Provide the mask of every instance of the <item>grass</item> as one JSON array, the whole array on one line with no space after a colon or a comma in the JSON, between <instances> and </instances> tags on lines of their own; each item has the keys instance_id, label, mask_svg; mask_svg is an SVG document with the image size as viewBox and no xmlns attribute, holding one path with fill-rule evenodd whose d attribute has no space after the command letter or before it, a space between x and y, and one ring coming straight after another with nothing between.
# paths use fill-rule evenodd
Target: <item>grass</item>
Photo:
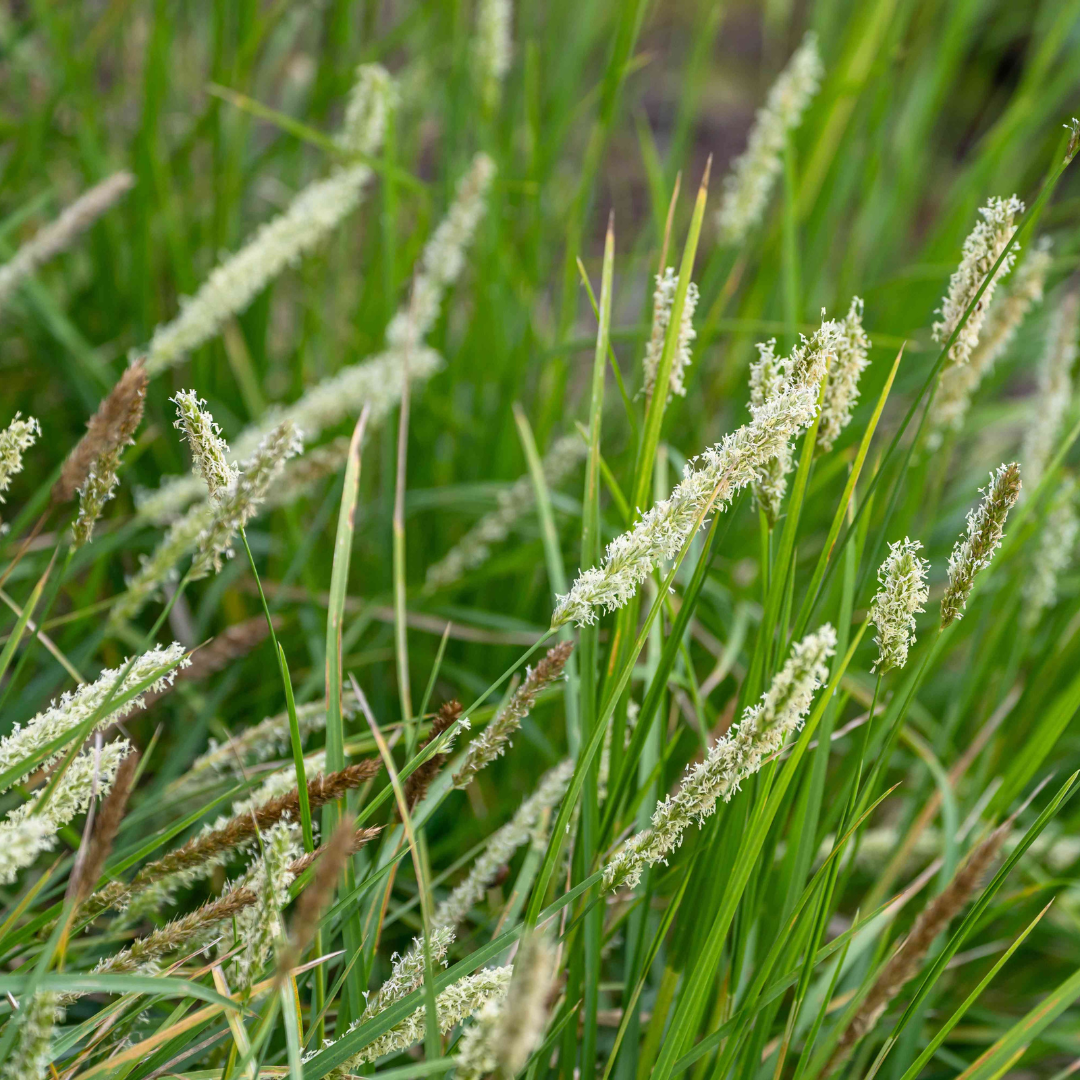
<instances>
[{"instance_id":1,"label":"grass","mask_svg":"<svg viewBox=\"0 0 1080 1080\"><path fill-rule=\"evenodd\" d=\"M1032 612L1033 587L1078 465L1073 325L1047 461L1023 461L1025 433L1054 414L1043 354L1076 289L1080 189L1064 126L1076 112L1080 4L915 0L731 6L701 0L512 4L508 69L487 68L477 22L501 3L201 4L115 0L103 5L17 5L1 19L0 261L8 259L88 187L125 168L134 188L4 300L4 415L36 416L43 432L6 488L0 556L0 738L24 727L54 699L154 645L180 641L194 658L170 690L121 718L119 731L142 755L127 809L98 881L78 880L102 807L66 814L49 846L0 883L0 1075L85 1078L464 1075L462 1032L493 1023L491 1075L522 1051L527 1080L671 1080L1066 1076L1080 1060L1080 803L1080 576L1067 532L1049 604ZM218 574L184 575L128 620L107 614L169 525L139 512L138 494L191 469L170 396L193 387L229 440L326 379L384 350L391 318L420 310L424 250L479 152L496 166L478 221L423 342L442 357L435 374L346 399L304 447L328 463L293 497L277 482ZM723 437L745 425L754 345L774 336L782 357L858 295L872 344L853 417L828 454L816 452L817 420L797 429L781 515L772 527L751 493L711 489L691 508L694 527L620 607L593 625L550 625L559 596ZM90 545L71 546L73 506L49 498L62 463L128 362L218 265L306 185L358 160L372 168L362 203L201 346L149 382L143 419ZM963 426L934 445L929 417L949 348L930 331L981 205L1015 192L1027 205L1013 242L1022 261L1044 234L1054 241L1044 291L974 395ZM632 886L603 889L603 867L782 672L794 645L829 622L837 635L826 673L784 746ZM344 861L300 961L288 949L297 900L319 867L277 865L271 828L127 910L79 907L79 890L118 890L236 808L268 783L297 794L291 859L313 851L343 817L382 831ZM715 215L756 109L807 30L815 31L825 76L781 150L764 215L735 245L721 243ZM117 688L49 744L2 764L4 812L56 809L77 761L117 733L98 722L134 695ZM888 544L906 537L922 542L930 590L905 667L879 672L870 611ZM1025 488L958 621L939 627L950 557L992 469L1017 459ZM1005 843L841 1062L832 1054L903 940L997 826L1008 822ZM464 753L560 641L575 644L562 678L541 687L510 743L463 791L452 785ZM337 140L358 63L385 64L398 97L377 151L353 159ZM110 958L239 886L253 893L245 910L135 968ZM472 894L448 949L438 936L440 906L512 820L516 832L502 868ZM651 396L642 392L654 275L666 265L680 272ZM499 1023L460 997L513 961L526 943ZM667 397L690 280L699 287L685 396ZM383 767L323 806L303 782L370 758ZM426 576L483 518L487 550L437 586ZM520 810L546 773L569 757L563 797ZM544 455L575 431L582 441L569 473ZM467 722L437 733L439 707L455 698ZM265 717L277 717L275 737L241 741ZM235 739L214 769L195 763ZM52 1021L49 994L73 994Z\"/></svg>"}]
</instances>

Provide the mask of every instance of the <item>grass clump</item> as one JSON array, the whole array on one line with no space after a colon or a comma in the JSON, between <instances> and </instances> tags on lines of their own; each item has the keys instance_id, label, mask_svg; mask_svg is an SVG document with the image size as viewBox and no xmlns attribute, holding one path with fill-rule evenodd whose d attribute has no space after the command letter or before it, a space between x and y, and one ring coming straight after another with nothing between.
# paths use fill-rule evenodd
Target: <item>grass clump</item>
<instances>
[{"instance_id":1,"label":"grass clump","mask_svg":"<svg viewBox=\"0 0 1080 1080\"><path fill-rule=\"evenodd\" d=\"M1076 360L1080 342L1076 154L1077 15L1057 4L1025 17L997 2L787 6L483 0L459 5L135 3L14 7L0 21L5 97L0 269L6 384L0 427L0 958L0 1076L127 1080L395 1075L585 1080L1064 1077L1075 1068L1080 1003L1080 606Z\"/></svg>"}]
</instances>

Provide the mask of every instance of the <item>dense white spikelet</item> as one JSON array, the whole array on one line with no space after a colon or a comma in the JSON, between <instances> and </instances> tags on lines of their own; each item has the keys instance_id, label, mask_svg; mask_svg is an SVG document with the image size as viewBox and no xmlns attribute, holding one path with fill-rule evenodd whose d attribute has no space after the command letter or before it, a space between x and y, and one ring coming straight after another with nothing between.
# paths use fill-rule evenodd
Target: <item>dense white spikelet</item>
<instances>
[{"instance_id":1,"label":"dense white spikelet","mask_svg":"<svg viewBox=\"0 0 1080 1080\"><path fill-rule=\"evenodd\" d=\"M391 975L376 992L369 996L361 1017L350 1026L349 1031L369 1020L423 984L425 969L423 937L418 936L403 955L393 955ZM433 968L437 965L445 966L447 952L455 937L454 929L450 926L432 927L428 942L429 951Z\"/></svg>"},{"instance_id":2,"label":"dense white spikelet","mask_svg":"<svg viewBox=\"0 0 1080 1080\"><path fill-rule=\"evenodd\" d=\"M486 194L495 173L494 163L486 154L475 155L470 169L459 182L454 200L446 215L425 245L414 280L411 295L391 320L385 334L386 346L392 350L407 350L412 363L412 350L424 339L436 320L445 291L459 276L465 264L465 253L486 207Z\"/></svg>"},{"instance_id":3,"label":"dense white spikelet","mask_svg":"<svg viewBox=\"0 0 1080 1080\"><path fill-rule=\"evenodd\" d=\"M1038 551L1032 563L1029 577L1024 587L1025 619L1029 625L1035 625L1044 610L1052 606L1056 600L1060 575L1072 564L1080 534L1080 517L1077 510L1078 485L1074 477L1067 477L1062 483L1048 511L1040 533Z\"/></svg>"},{"instance_id":4,"label":"dense white spikelet","mask_svg":"<svg viewBox=\"0 0 1080 1080\"><path fill-rule=\"evenodd\" d=\"M117 474L120 458L120 449L105 455L92 465L82 486L78 489L79 499L79 510L76 520L72 526L73 545L77 548L92 540L94 526L100 517L106 503L111 500L119 483Z\"/></svg>"},{"instance_id":5,"label":"dense white spikelet","mask_svg":"<svg viewBox=\"0 0 1080 1080\"><path fill-rule=\"evenodd\" d=\"M788 735L799 728L809 709L816 689L826 680L828 672L826 661L835 651L836 633L827 623L795 645L791 654L758 703L744 710L742 720L712 746L703 762L689 768L678 792L659 803L653 815L651 827L634 835L619 849L604 869L603 888L635 887L646 867L662 861L681 844L684 831L693 823L700 825L714 811L718 800L728 801L743 780L757 772L767 759L779 751Z\"/></svg>"},{"instance_id":6,"label":"dense white spikelet","mask_svg":"<svg viewBox=\"0 0 1080 1080\"><path fill-rule=\"evenodd\" d=\"M879 590L872 601L869 618L878 631L875 640L879 650L879 656L872 670L887 670L903 667L907 661L910 645L915 642L916 613L923 611L929 592L926 580L930 563L917 555L922 543L906 539L889 544L889 553L878 571Z\"/></svg>"},{"instance_id":7,"label":"dense white spikelet","mask_svg":"<svg viewBox=\"0 0 1080 1080\"><path fill-rule=\"evenodd\" d=\"M762 465L752 486L755 502L764 512L771 526L777 521L787 485L787 477L793 466L791 444L789 440L771 460ZM775 354L776 339L771 339L766 342L757 344L759 356L751 365L749 379L751 409L760 409L785 391L787 381L782 362Z\"/></svg>"},{"instance_id":8,"label":"dense white spikelet","mask_svg":"<svg viewBox=\"0 0 1080 1080\"><path fill-rule=\"evenodd\" d=\"M644 391L647 397L652 395L670 321L678 280L674 268L668 266L663 273L656 276L651 333L643 361ZM678 337L669 376L668 401L673 395L686 396L684 375L692 360L691 345L696 336L692 322L699 296L698 286L690 281L684 301Z\"/></svg>"},{"instance_id":9,"label":"dense white spikelet","mask_svg":"<svg viewBox=\"0 0 1080 1080\"><path fill-rule=\"evenodd\" d=\"M280 476L287 460L301 452L303 444L299 432L291 422L286 421L267 434L251 456L244 461L232 484L213 501L210 521L196 539L194 559L189 574L193 581L220 570L223 558L232 557L232 540L257 511L275 480Z\"/></svg>"},{"instance_id":10,"label":"dense white spikelet","mask_svg":"<svg viewBox=\"0 0 1080 1080\"><path fill-rule=\"evenodd\" d=\"M687 466L684 478L669 498L655 504L633 528L608 544L604 564L581 572L568 594L559 596L553 617L553 627L572 621L582 625L596 623L598 607L611 612L627 603L659 562L675 558L702 522L710 506L717 511L725 507L739 490L756 479L761 468L784 449L791 437L812 420L816 407L816 390L801 387L786 391L756 413L752 421L725 438Z\"/></svg>"},{"instance_id":11,"label":"dense white spikelet","mask_svg":"<svg viewBox=\"0 0 1080 1080\"><path fill-rule=\"evenodd\" d=\"M113 784L119 764L131 749L125 739L76 755L49 799L39 811L40 795L12 810L0 824L0 883L10 884L22 868L31 865L41 851L51 850L59 830L76 816L86 811L95 797L106 793Z\"/></svg>"},{"instance_id":12,"label":"dense white spikelet","mask_svg":"<svg viewBox=\"0 0 1080 1080\"><path fill-rule=\"evenodd\" d=\"M949 288L938 311L942 319L933 325L933 339L943 345L957 328L964 313L1015 231L1015 218L1024 212L1024 203L1014 195L1006 199L993 196L979 212L983 217L964 241L961 262L950 278ZM967 363L979 340L980 333L997 284L1010 271L1016 256L1015 244L988 284L949 350L949 363L962 365Z\"/></svg>"},{"instance_id":13,"label":"dense white spikelet","mask_svg":"<svg viewBox=\"0 0 1080 1080\"><path fill-rule=\"evenodd\" d=\"M252 452L260 439L276 425L286 421L295 424L307 441L314 440L324 431L351 417L356 417L365 405L369 410L368 426L378 426L400 403L406 380L406 369L399 352L384 352L363 362L348 366L314 386L289 407L270 409L265 419L245 430L236 441L237 452L244 456ZM410 351L407 370L409 383L416 384L427 380L443 367L443 359L437 351L421 345Z\"/></svg>"},{"instance_id":14,"label":"dense white spikelet","mask_svg":"<svg viewBox=\"0 0 1080 1080\"><path fill-rule=\"evenodd\" d=\"M980 335L979 343L966 364L945 366L931 405L929 448L934 449L941 445L944 430L961 430L973 395L1008 347L1031 308L1042 301L1045 279L1052 263L1050 237L1040 238L989 307Z\"/></svg>"},{"instance_id":15,"label":"dense white spikelet","mask_svg":"<svg viewBox=\"0 0 1080 1080\"><path fill-rule=\"evenodd\" d=\"M511 976L511 966L482 970L458 980L437 995L436 1001L439 1029L444 1034L466 1018L481 1010L489 1001L500 999L506 994ZM357 1054L327 1074L330 1080L343 1080L354 1072L359 1066L389 1054L405 1050L424 1039L426 1030L425 1008L422 1003L405 1020L373 1040Z\"/></svg>"},{"instance_id":16,"label":"dense white spikelet","mask_svg":"<svg viewBox=\"0 0 1080 1080\"><path fill-rule=\"evenodd\" d=\"M240 251L216 267L193 297L181 300L180 314L172 321L157 328L146 350L145 361L148 374L155 376L181 361L185 355L215 337L228 319L242 312L269 282L311 250L348 214L358 205L363 187L371 176L370 167L361 164L335 170L331 176L311 184L298 194L283 214L263 225Z\"/></svg>"},{"instance_id":17,"label":"dense white spikelet","mask_svg":"<svg viewBox=\"0 0 1080 1080\"><path fill-rule=\"evenodd\" d=\"M0 741L0 772L5 772L23 762L31 762L40 751L65 735L71 735L98 710L109 696L127 661L118 668L103 670L95 681L66 692L23 726L16 723L12 732ZM189 665L183 646L175 642L166 647L156 647L139 656L115 693L105 713L94 726L94 731L101 730L142 707L142 693L160 693L173 683L176 669ZM28 765L25 771L14 777L10 783L18 782L36 768L48 766L64 752L66 746L61 742L38 764ZM149 679L151 683L135 698L123 702L124 697Z\"/></svg>"},{"instance_id":18,"label":"dense white spikelet","mask_svg":"<svg viewBox=\"0 0 1080 1080\"><path fill-rule=\"evenodd\" d=\"M240 433L234 444L237 457L247 457L273 426L290 419L310 444L322 432L358 414L365 405L369 408L368 429L378 426L402 399L407 373L410 385L426 381L441 369L443 361L439 353L423 344L423 339L433 325L446 290L458 278L464 265L464 254L485 206L484 197L495 167L485 155L479 155L459 185L457 197L426 246L417 267L412 293L390 322L386 336L388 349L368 359L347 367L310 388L293 405L269 410L266 416ZM203 492L195 478L184 477L167 480L158 490L138 497L139 516L159 522L170 521Z\"/></svg>"},{"instance_id":19,"label":"dense white spikelet","mask_svg":"<svg viewBox=\"0 0 1080 1080\"><path fill-rule=\"evenodd\" d=\"M480 1080L484 1077L496 1075L500 1064L494 1050L495 1034L507 1003L505 997L501 1000L489 1002L476 1014L475 1022L465 1030L458 1044L455 1056L454 1077L458 1080Z\"/></svg>"},{"instance_id":20,"label":"dense white spikelet","mask_svg":"<svg viewBox=\"0 0 1080 1080\"><path fill-rule=\"evenodd\" d=\"M64 1010L58 1006L59 996L54 990L39 990L28 999L24 998L17 1013L10 1022L19 1024L16 1039L0 1072L2 1080L42 1080L51 1075L52 1043L56 1024L64 1018Z\"/></svg>"},{"instance_id":21,"label":"dense white spikelet","mask_svg":"<svg viewBox=\"0 0 1080 1080\"><path fill-rule=\"evenodd\" d=\"M1056 442L1071 403L1073 393L1072 370L1076 360L1080 335L1080 291L1072 290L1065 295L1050 315L1046 341L1039 365L1033 411L1024 436L1020 456L1028 482L1032 489L1038 484L1056 447Z\"/></svg>"},{"instance_id":22,"label":"dense white spikelet","mask_svg":"<svg viewBox=\"0 0 1080 1080\"><path fill-rule=\"evenodd\" d=\"M393 79L382 65L375 63L361 64L356 70L356 80L350 92L341 129L336 140L339 146L348 153L370 156L377 154L383 143L390 113L397 106L397 91Z\"/></svg>"},{"instance_id":23,"label":"dense white spikelet","mask_svg":"<svg viewBox=\"0 0 1080 1080\"><path fill-rule=\"evenodd\" d=\"M347 367L314 386L290 406L270 409L262 420L244 430L234 442L235 453L242 458L253 452L262 438L282 421L293 421L307 442L314 440L325 430L359 413L366 405L369 409L368 430L378 427L400 402L405 384L405 367L399 352L388 351ZM158 489L137 494L138 513L141 518L161 523L170 522L190 504L204 495L204 487L197 476L168 478ZM443 359L437 351L421 345L410 352L407 368L409 384L414 387L428 380L443 367ZM336 469L336 463L344 460L344 451L328 444L306 453L291 467L304 474L306 462L322 476ZM278 484L268 496L268 503L283 505L301 493L304 483L293 483L284 489ZM332 453L335 460L322 460Z\"/></svg>"},{"instance_id":24,"label":"dense white spikelet","mask_svg":"<svg viewBox=\"0 0 1080 1080\"><path fill-rule=\"evenodd\" d=\"M522 845L528 842L546 811L551 810L561 802L573 773L574 762L568 758L545 774L534 793L522 803L509 822L492 834L484 850L477 858L468 874L437 907L433 917L433 926L455 928L467 919L470 911L483 897L486 889Z\"/></svg>"},{"instance_id":25,"label":"dense white spikelet","mask_svg":"<svg viewBox=\"0 0 1080 1080\"><path fill-rule=\"evenodd\" d=\"M721 242L737 246L761 220L776 180L783 167L783 155L788 134L799 126L806 109L818 90L824 72L815 34L809 31L768 93L765 106L757 111L756 120L749 134L747 149L733 162L731 171L724 181L724 191L717 219Z\"/></svg>"},{"instance_id":26,"label":"dense white spikelet","mask_svg":"<svg viewBox=\"0 0 1080 1080\"><path fill-rule=\"evenodd\" d=\"M555 959L552 949L542 934L534 932L523 938L514 959L513 973L506 996L500 1001L487 1003L477 1016L475 1024L467 1029L461 1040L456 1057L455 1076L460 1080L478 1080L491 1074L506 1077L516 1076L543 1038L548 1018L547 1003L554 987Z\"/></svg>"},{"instance_id":27,"label":"dense white spikelet","mask_svg":"<svg viewBox=\"0 0 1080 1080\"><path fill-rule=\"evenodd\" d=\"M813 421L817 411L818 390L827 366L835 354L836 323L826 321L811 339L802 343L784 363L787 386L762 406L751 406L752 420L686 465L684 478L668 498L653 505L631 529L608 544L603 566L582 570L568 594L559 596L551 624L555 627L570 621L583 625L596 622L598 606L610 612L626 604L658 563L675 558L705 518L710 507L717 511L725 507L740 489L760 478L763 468L782 451L794 435Z\"/></svg>"},{"instance_id":28,"label":"dense white spikelet","mask_svg":"<svg viewBox=\"0 0 1080 1080\"><path fill-rule=\"evenodd\" d=\"M206 484L211 500L218 500L235 482L238 472L236 466L229 463L231 453L228 445L221 435L221 429L207 410L202 407L206 404L193 390L179 391L171 400L176 406L178 417L173 426L182 431L191 451L193 462L193 472Z\"/></svg>"},{"instance_id":29,"label":"dense white spikelet","mask_svg":"<svg viewBox=\"0 0 1080 1080\"><path fill-rule=\"evenodd\" d=\"M849 423L860 393L859 382L862 374L869 365L868 353L872 344L863 327L863 299L853 297L847 315L837 322L837 338L834 363L830 366L822 402L815 451L824 454L831 450L839 436Z\"/></svg>"},{"instance_id":30,"label":"dense white spikelet","mask_svg":"<svg viewBox=\"0 0 1080 1080\"><path fill-rule=\"evenodd\" d=\"M0 503L4 502L3 494L8 490L13 476L20 472L23 466L23 453L32 446L42 431L38 422L33 416L23 420L17 411L10 423L0 434Z\"/></svg>"},{"instance_id":31,"label":"dense white spikelet","mask_svg":"<svg viewBox=\"0 0 1080 1080\"><path fill-rule=\"evenodd\" d=\"M149 556L143 557L139 571L128 581L127 588L116 600L109 616L114 623L133 618L164 586L178 578L177 563L194 550L195 555L189 574L194 581L220 569L223 559L232 557L232 544L236 534L269 499L275 482L281 477L287 461L302 451L302 440L294 424L286 420L266 434L254 452L242 463L232 484L213 502L197 503L171 525L163 539Z\"/></svg>"},{"instance_id":32,"label":"dense white spikelet","mask_svg":"<svg viewBox=\"0 0 1080 1080\"><path fill-rule=\"evenodd\" d=\"M429 567L426 577L427 588L431 589L449 586L488 560L493 547L506 539L520 518L535 504L535 489L531 476L527 473L497 494L498 507L486 515L438 562ZM540 465L548 488L556 490L587 453L588 447L580 435L575 433L558 438L545 455Z\"/></svg>"},{"instance_id":33,"label":"dense white spikelet","mask_svg":"<svg viewBox=\"0 0 1080 1080\"><path fill-rule=\"evenodd\" d=\"M54 822L42 816L25 819L15 823L0 823L0 836L3 845L0 849L0 883L9 884L14 881L20 870L33 864L41 852L52 850L55 844L57 829Z\"/></svg>"},{"instance_id":34,"label":"dense white spikelet","mask_svg":"<svg viewBox=\"0 0 1080 1080\"><path fill-rule=\"evenodd\" d=\"M989 565L995 552L1000 545L1008 513L1019 497L1021 489L1020 467L1015 463L1001 465L991 476L990 482L979 505L968 513L966 533L956 544L950 556L948 568L948 582L941 603L941 626L945 627L955 620L961 618L977 574Z\"/></svg>"},{"instance_id":35,"label":"dense white spikelet","mask_svg":"<svg viewBox=\"0 0 1080 1080\"><path fill-rule=\"evenodd\" d=\"M477 9L474 48L477 80L487 108L494 108L501 94L502 83L510 67L512 52L512 0L479 0Z\"/></svg>"},{"instance_id":36,"label":"dense white spikelet","mask_svg":"<svg viewBox=\"0 0 1080 1080\"><path fill-rule=\"evenodd\" d=\"M264 833L262 839L263 853L242 878L228 886L225 891L240 886L248 887L259 897L255 904L242 910L234 917L232 929L218 944L219 956L230 954L239 946L240 951L231 961L236 974L237 987L242 993L250 987L265 965L272 949L284 936L280 913L289 900L289 887L294 879L290 865L302 852L297 826L285 820L277 823Z\"/></svg>"},{"instance_id":37,"label":"dense white spikelet","mask_svg":"<svg viewBox=\"0 0 1080 1080\"><path fill-rule=\"evenodd\" d=\"M119 172L94 186L63 210L55 220L41 229L30 241L20 247L14 257L0 268L0 306L4 303L15 287L45 262L70 247L72 243L131 188L135 181L133 175L127 172Z\"/></svg>"},{"instance_id":38,"label":"dense white spikelet","mask_svg":"<svg viewBox=\"0 0 1080 1080\"><path fill-rule=\"evenodd\" d=\"M179 362L185 355L217 335L226 321L244 310L256 295L287 267L295 264L322 241L359 203L372 171L365 163L336 168L329 177L313 182L296 195L284 213L262 225L241 249L216 267L192 299L182 300L179 316L156 329L146 350L145 363L148 374L154 376ZM372 78L361 77L348 111L354 125L342 137L346 145L369 154L377 150L376 134L381 138L391 91L389 76L382 72ZM382 104L357 100L362 92L385 99Z\"/></svg>"}]
</instances>

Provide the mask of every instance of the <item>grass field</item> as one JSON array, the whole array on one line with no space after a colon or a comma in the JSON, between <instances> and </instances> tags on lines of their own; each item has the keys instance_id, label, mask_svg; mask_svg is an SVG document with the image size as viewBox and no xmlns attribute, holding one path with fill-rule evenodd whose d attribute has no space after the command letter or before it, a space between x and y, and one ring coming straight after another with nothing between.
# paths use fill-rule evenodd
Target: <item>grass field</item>
<instances>
[{"instance_id":1,"label":"grass field","mask_svg":"<svg viewBox=\"0 0 1080 1080\"><path fill-rule=\"evenodd\" d=\"M1080 506L1076 359L1080 343L1080 1L840 0L736 6L713 0L509 0L31 3L0 8L0 309L4 390L0 424L0 1078L526 1077L530 1080L776 1080L1065 1077L1080 1068Z\"/></svg>"}]
</instances>

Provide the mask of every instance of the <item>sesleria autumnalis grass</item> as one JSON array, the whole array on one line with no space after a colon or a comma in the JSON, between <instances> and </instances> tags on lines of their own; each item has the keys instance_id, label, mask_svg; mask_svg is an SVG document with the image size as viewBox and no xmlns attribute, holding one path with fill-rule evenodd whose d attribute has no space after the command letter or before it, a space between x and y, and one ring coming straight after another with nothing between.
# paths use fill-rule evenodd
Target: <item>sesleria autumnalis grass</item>
<instances>
[{"instance_id":1,"label":"sesleria autumnalis grass","mask_svg":"<svg viewBox=\"0 0 1080 1080\"><path fill-rule=\"evenodd\" d=\"M24 1078L451 1077L545 1080L794 1080L1068 1075L1080 1047L1080 809L1076 351L1077 344L1076 13L1053 4L1023 20L997 3L716 6L478 0L464 5L147 5L16 5L0 22L6 109L0 244L6 383L0 426L0 833L0 1075Z\"/></svg>"}]
</instances>

